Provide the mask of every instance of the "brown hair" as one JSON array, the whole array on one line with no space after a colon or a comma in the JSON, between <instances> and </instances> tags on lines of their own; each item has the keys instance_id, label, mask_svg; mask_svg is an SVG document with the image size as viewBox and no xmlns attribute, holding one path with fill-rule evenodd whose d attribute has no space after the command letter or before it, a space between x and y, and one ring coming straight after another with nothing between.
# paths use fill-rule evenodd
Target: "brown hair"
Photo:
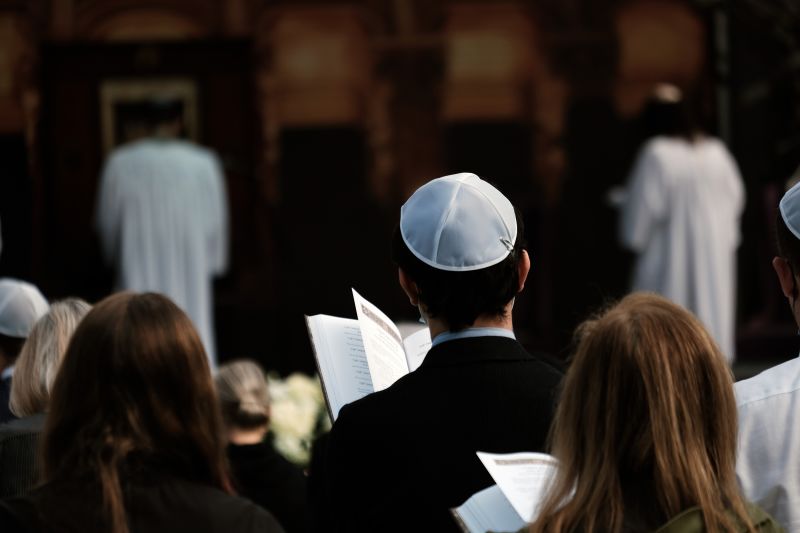
<instances>
[{"instance_id":1,"label":"brown hair","mask_svg":"<svg viewBox=\"0 0 800 533\"><path fill-rule=\"evenodd\" d=\"M18 418L44 412L48 409L51 389L71 337L81 320L92 307L82 299L69 298L52 304L48 312L36 322L20 352L15 367L10 396L10 409Z\"/></svg>"},{"instance_id":2,"label":"brown hair","mask_svg":"<svg viewBox=\"0 0 800 533\"><path fill-rule=\"evenodd\" d=\"M538 520L530 527L532 532L576 531L614 533L629 530L654 529L689 507L700 506L707 530L712 533L737 529L725 510L744 524L751 524L735 478L737 415L730 371L709 334L694 316L679 306L655 294L631 294L597 318L585 322L578 330L578 346L567 376L551 434L552 452L560 462L560 470Z\"/></svg>"},{"instance_id":3,"label":"brown hair","mask_svg":"<svg viewBox=\"0 0 800 533\"><path fill-rule=\"evenodd\" d=\"M228 428L255 429L267 426L270 418L270 399L268 387L263 371L255 362L248 360L241 360L224 364L219 369L215 379L223 419Z\"/></svg>"},{"instance_id":4,"label":"brown hair","mask_svg":"<svg viewBox=\"0 0 800 533\"><path fill-rule=\"evenodd\" d=\"M114 533L128 533L121 483L125 469L151 465L175 475L232 492L226 472L221 420L207 359L201 342L187 315L165 297L157 294L120 293L106 298L87 314L75 332L55 382L43 440L44 477L46 482L61 481L85 484L88 498L97 493L106 529Z\"/></svg>"}]
</instances>

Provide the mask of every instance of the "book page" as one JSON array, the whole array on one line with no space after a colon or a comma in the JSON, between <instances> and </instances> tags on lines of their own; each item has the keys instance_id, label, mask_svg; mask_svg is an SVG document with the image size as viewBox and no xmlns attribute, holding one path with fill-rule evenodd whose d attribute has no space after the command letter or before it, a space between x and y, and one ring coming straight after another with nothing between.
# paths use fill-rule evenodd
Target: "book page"
<instances>
[{"instance_id":1,"label":"book page","mask_svg":"<svg viewBox=\"0 0 800 533\"><path fill-rule=\"evenodd\" d=\"M451 510L462 529L466 533L507 532L516 532L523 528L526 524L509 502L496 484L476 493L458 508Z\"/></svg>"},{"instance_id":2,"label":"book page","mask_svg":"<svg viewBox=\"0 0 800 533\"><path fill-rule=\"evenodd\" d=\"M547 454L529 452L506 454L493 454L481 452L476 453L508 500L520 516L530 523L536 519L551 483L557 471L557 459Z\"/></svg>"},{"instance_id":3,"label":"book page","mask_svg":"<svg viewBox=\"0 0 800 533\"><path fill-rule=\"evenodd\" d=\"M374 391L361 336L358 320L322 315L305 316L320 375L332 420L336 419L342 406L365 396Z\"/></svg>"},{"instance_id":4,"label":"book page","mask_svg":"<svg viewBox=\"0 0 800 533\"><path fill-rule=\"evenodd\" d=\"M401 336L396 326L384 313L353 290L353 295L363 342L373 386L375 391L379 391L388 387L403 376L409 373L408 365Z\"/></svg>"},{"instance_id":5,"label":"book page","mask_svg":"<svg viewBox=\"0 0 800 533\"><path fill-rule=\"evenodd\" d=\"M426 326L418 331L410 335L403 340L403 344L409 371L413 372L420 366L431 347L432 342L430 335L430 331Z\"/></svg>"}]
</instances>

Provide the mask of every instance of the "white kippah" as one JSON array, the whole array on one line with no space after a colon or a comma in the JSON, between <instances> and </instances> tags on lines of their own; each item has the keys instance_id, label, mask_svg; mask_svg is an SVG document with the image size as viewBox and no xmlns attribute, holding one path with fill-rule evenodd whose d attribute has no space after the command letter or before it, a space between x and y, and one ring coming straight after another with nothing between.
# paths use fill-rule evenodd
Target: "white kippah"
<instances>
[{"instance_id":1,"label":"white kippah","mask_svg":"<svg viewBox=\"0 0 800 533\"><path fill-rule=\"evenodd\" d=\"M788 229L793 233L796 238L800 239L800 182L785 193L779 204L781 215Z\"/></svg>"},{"instance_id":2,"label":"white kippah","mask_svg":"<svg viewBox=\"0 0 800 533\"><path fill-rule=\"evenodd\" d=\"M0 280L0 334L18 338L27 338L33 326L49 309L49 304L39 290L32 284L14 279L6 278Z\"/></svg>"},{"instance_id":3,"label":"white kippah","mask_svg":"<svg viewBox=\"0 0 800 533\"><path fill-rule=\"evenodd\" d=\"M417 258L434 268L449 271L471 271L486 268L504 260L512 250L517 236L517 226L514 208L510 201L495 188L472 173L461 173L435 179L420 187L401 208L400 231L405 244Z\"/></svg>"}]
</instances>

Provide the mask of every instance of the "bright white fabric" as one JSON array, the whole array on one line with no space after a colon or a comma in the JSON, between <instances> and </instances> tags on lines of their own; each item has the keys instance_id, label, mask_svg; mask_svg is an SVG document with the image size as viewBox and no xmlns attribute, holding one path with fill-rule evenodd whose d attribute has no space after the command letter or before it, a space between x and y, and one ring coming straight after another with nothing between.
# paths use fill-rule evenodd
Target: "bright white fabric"
<instances>
[{"instance_id":1,"label":"bright white fabric","mask_svg":"<svg viewBox=\"0 0 800 533\"><path fill-rule=\"evenodd\" d=\"M735 383L735 389L739 418L739 439L737 465L737 477L747 500L754 502L774 517L789 532L800 532L800 423L800 358L796 358L761 373L753 378Z\"/></svg>"},{"instance_id":2,"label":"bright white fabric","mask_svg":"<svg viewBox=\"0 0 800 533\"><path fill-rule=\"evenodd\" d=\"M779 204L779 208L783 219L787 227L796 238L800 239L800 183L796 183L791 189L784 194Z\"/></svg>"},{"instance_id":3,"label":"bright white fabric","mask_svg":"<svg viewBox=\"0 0 800 533\"><path fill-rule=\"evenodd\" d=\"M27 282L11 278L2 278L0 282L0 334L11 337L20 338L27 338L35 323L49 311L49 304L37 287Z\"/></svg>"},{"instance_id":4,"label":"bright white fabric","mask_svg":"<svg viewBox=\"0 0 800 533\"><path fill-rule=\"evenodd\" d=\"M401 236L411 252L420 260L436 269L451 271L471 271L489 267L503 261L513 249L517 234L516 216L512 203L489 183L470 173L460 173L432 180L418 189L401 208L400 225Z\"/></svg>"},{"instance_id":5,"label":"bright white fabric","mask_svg":"<svg viewBox=\"0 0 800 533\"><path fill-rule=\"evenodd\" d=\"M720 140L708 137L701 138L692 143L680 138L658 137L650 140L641 150L628 184L628 196L623 206L620 224L620 239L623 244L638 254L631 290L656 292L689 309L705 324L729 362L735 358L734 335L736 275L736 250L740 241L739 221L744 205L745 196L741 177L732 157Z\"/></svg>"},{"instance_id":6,"label":"bright white fabric","mask_svg":"<svg viewBox=\"0 0 800 533\"><path fill-rule=\"evenodd\" d=\"M117 289L124 290L159 292L169 297L188 314L196 327L207 351L213 369L216 361L213 322L212 277L223 273L227 268L228 254L228 213L225 183L218 159L212 152L185 141L148 139L123 146L113 152L106 163L101 180L97 205L96 222L106 257L117 269Z\"/></svg>"}]
</instances>

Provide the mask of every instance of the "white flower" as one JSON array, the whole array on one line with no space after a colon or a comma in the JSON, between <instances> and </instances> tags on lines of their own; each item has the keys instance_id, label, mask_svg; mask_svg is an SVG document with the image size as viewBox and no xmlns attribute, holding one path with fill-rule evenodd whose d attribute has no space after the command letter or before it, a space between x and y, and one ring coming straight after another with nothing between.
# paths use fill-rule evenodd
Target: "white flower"
<instances>
[{"instance_id":1,"label":"white flower","mask_svg":"<svg viewBox=\"0 0 800 533\"><path fill-rule=\"evenodd\" d=\"M318 377L311 378L303 374L295 373L283 380L272 374L267 377L272 401L271 408L271 430L273 434L276 449L291 461L303 466L307 465L310 458L310 450L313 439L321 432L330 428L330 422L328 418L323 393Z\"/></svg>"}]
</instances>

